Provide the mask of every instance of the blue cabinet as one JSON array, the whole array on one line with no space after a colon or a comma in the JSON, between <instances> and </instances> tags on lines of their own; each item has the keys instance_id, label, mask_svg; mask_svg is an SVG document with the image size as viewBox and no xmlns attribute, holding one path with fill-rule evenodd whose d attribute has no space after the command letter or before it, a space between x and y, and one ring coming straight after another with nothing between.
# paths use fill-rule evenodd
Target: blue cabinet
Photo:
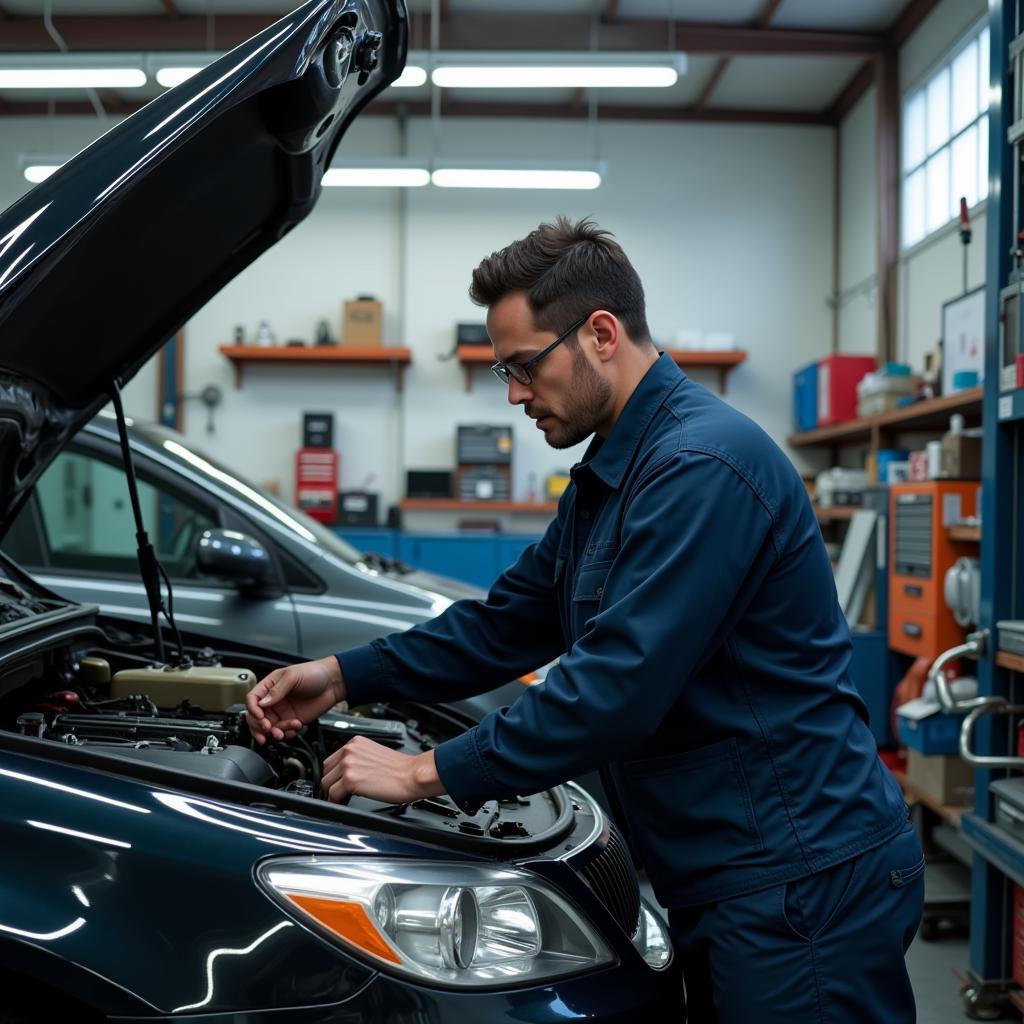
<instances>
[{"instance_id":1,"label":"blue cabinet","mask_svg":"<svg viewBox=\"0 0 1024 1024\"><path fill-rule=\"evenodd\" d=\"M377 528L336 528L335 532L359 551L363 552L372 551L389 558L397 557L397 531L389 529Z\"/></svg>"},{"instance_id":2,"label":"blue cabinet","mask_svg":"<svg viewBox=\"0 0 1024 1024\"><path fill-rule=\"evenodd\" d=\"M394 530L339 528L336 532L360 551L375 551L387 557L397 558L416 568L440 574L488 589L502 571L514 563L525 548L538 539L532 535L506 534L406 533Z\"/></svg>"},{"instance_id":3,"label":"blue cabinet","mask_svg":"<svg viewBox=\"0 0 1024 1024\"><path fill-rule=\"evenodd\" d=\"M853 651L849 671L850 677L868 708L870 729L879 747L884 748L896 745L891 722L891 706L896 686L910 660L888 649L887 633L885 629L852 631Z\"/></svg>"}]
</instances>

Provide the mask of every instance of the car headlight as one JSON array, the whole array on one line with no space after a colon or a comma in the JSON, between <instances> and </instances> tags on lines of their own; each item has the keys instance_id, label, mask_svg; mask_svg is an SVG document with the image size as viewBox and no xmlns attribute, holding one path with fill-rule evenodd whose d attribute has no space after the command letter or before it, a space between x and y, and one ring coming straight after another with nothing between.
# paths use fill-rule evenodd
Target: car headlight
<instances>
[{"instance_id":1,"label":"car headlight","mask_svg":"<svg viewBox=\"0 0 1024 1024\"><path fill-rule=\"evenodd\" d=\"M638 928L632 939L633 944L648 965L657 970L663 969L671 961L672 949L667 930L663 922L645 901L642 901Z\"/></svg>"},{"instance_id":2,"label":"car headlight","mask_svg":"<svg viewBox=\"0 0 1024 1024\"><path fill-rule=\"evenodd\" d=\"M526 984L589 970L618 962L614 953L588 920L545 880L524 870L459 863L431 863L378 859L327 860L321 857L294 857L268 860L257 869L257 879L276 900L375 966L440 984L469 987Z\"/></svg>"}]
</instances>

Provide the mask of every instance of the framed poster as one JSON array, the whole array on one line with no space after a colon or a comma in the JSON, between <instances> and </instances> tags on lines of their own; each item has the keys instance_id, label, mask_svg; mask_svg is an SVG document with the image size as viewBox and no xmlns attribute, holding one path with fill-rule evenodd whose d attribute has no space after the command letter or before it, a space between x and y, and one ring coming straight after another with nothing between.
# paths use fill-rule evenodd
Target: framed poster
<instances>
[{"instance_id":1,"label":"framed poster","mask_svg":"<svg viewBox=\"0 0 1024 1024\"><path fill-rule=\"evenodd\" d=\"M955 373L966 370L977 372L979 385L983 382L984 370L985 308L985 288L983 285L942 305L943 364L942 369L942 394L949 394L954 391L953 382Z\"/></svg>"}]
</instances>

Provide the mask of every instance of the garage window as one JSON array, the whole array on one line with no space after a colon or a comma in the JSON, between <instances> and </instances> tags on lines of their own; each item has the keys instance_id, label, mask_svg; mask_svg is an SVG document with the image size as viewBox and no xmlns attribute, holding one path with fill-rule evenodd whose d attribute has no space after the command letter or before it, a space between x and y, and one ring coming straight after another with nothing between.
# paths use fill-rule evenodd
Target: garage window
<instances>
[{"instance_id":1,"label":"garage window","mask_svg":"<svg viewBox=\"0 0 1024 1024\"><path fill-rule=\"evenodd\" d=\"M902 121L902 248L915 245L959 216L960 197L966 198L969 209L988 196L988 129L989 29L977 27L928 78L923 84L904 99Z\"/></svg>"}]
</instances>

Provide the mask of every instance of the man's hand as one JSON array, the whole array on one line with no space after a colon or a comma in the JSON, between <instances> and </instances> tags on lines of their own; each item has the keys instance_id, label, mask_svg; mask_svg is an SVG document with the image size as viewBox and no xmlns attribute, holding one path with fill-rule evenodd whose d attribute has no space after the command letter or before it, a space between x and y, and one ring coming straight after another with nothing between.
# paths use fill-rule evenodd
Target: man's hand
<instances>
[{"instance_id":1,"label":"man's hand","mask_svg":"<svg viewBox=\"0 0 1024 1024\"><path fill-rule=\"evenodd\" d=\"M321 660L302 663L273 671L253 687L246 696L247 722L256 744L264 745L269 737L279 740L292 738L302 726L323 714L347 696L338 660L332 656Z\"/></svg>"},{"instance_id":2,"label":"man's hand","mask_svg":"<svg viewBox=\"0 0 1024 1024\"><path fill-rule=\"evenodd\" d=\"M441 795L445 790L436 770L433 750L417 755L410 755L399 752L361 736L356 736L324 761L323 790L331 801L339 802L355 794L388 803L401 804L425 797Z\"/></svg>"}]
</instances>

